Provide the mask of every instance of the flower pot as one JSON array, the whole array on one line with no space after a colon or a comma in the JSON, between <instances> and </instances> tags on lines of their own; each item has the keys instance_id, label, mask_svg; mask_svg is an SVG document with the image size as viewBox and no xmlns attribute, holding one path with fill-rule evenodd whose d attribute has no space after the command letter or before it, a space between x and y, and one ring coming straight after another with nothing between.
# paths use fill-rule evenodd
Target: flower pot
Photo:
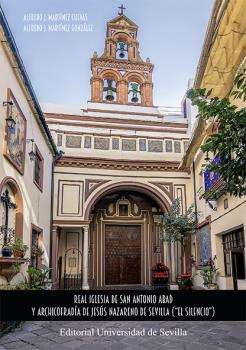
<instances>
[{"instance_id":1,"label":"flower pot","mask_svg":"<svg viewBox=\"0 0 246 350\"><path fill-rule=\"evenodd\" d=\"M192 285L179 285L179 290L192 290Z\"/></svg>"},{"instance_id":2,"label":"flower pot","mask_svg":"<svg viewBox=\"0 0 246 350\"><path fill-rule=\"evenodd\" d=\"M24 256L24 255L23 251L14 251L14 257L23 258Z\"/></svg>"},{"instance_id":3,"label":"flower pot","mask_svg":"<svg viewBox=\"0 0 246 350\"><path fill-rule=\"evenodd\" d=\"M10 249L7 249L3 248L2 251L2 256L5 257L11 257L13 253L14 252Z\"/></svg>"},{"instance_id":4,"label":"flower pot","mask_svg":"<svg viewBox=\"0 0 246 350\"><path fill-rule=\"evenodd\" d=\"M213 283L212 284L208 284L207 287L208 290L216 290L217 288L217 284Z\"/></svg>"},{"instance_id":5,"label":"flower pot","mask_svg":"<svg viewBox=\"0 0 246 350\"><path fill-rule=\"evenodd\" d=\"M164 289L168 290L169 288L169 286L167 282L163 281L159 281L157 282L153 281L153 288L156 289Z\"/></svg>"}]
</instances>

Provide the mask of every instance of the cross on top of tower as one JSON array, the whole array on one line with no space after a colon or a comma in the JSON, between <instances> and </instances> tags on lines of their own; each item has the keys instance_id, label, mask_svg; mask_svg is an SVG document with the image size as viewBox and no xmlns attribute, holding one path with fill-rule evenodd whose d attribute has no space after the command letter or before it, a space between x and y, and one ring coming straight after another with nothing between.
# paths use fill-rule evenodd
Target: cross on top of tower
<instances>
[{"instance_id":1,"label":"cross on top of tower","mask_svg":"<svg viewBox=\"0 0 246 350\"><path fill-rule=\"evenodd\" d=\"M120 10L120 12L118 12L118 15L124 15L124 10L127 8L124 8L123 4L119 7L118 7Z\"/></svg>"}]
</instances>

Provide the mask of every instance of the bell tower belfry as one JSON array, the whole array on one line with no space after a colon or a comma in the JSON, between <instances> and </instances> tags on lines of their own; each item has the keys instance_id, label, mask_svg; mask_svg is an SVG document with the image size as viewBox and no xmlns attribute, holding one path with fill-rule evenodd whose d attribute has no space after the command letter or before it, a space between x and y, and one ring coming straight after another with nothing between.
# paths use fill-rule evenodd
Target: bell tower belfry
<instances>
[{"instance_id":1,"label":"bell tower belfry","mask_svg":"<svg viewBox=\"0 0 246 350\"><path fill-rule=\"evenodd\" d=\"M154 66L147 57L146 62L141 59L139 51L139 44L137 38L138 30L138 26L122 13L124 9L121 5L119 15L107 23L105 46L103 55L99 57L95 51L91 63L92 76L91 79L91 102L98 102L124 104L147 106L153 106L153 91L152 74Z\"/></svg>"}]
</instances>

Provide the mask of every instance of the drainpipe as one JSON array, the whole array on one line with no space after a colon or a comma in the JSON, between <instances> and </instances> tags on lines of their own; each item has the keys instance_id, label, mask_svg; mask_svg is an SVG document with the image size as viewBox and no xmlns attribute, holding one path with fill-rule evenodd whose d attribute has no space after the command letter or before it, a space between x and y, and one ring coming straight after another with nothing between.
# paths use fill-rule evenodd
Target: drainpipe
<instances>
[{"instance_id":1,"label":"drainpipe","mask_svg":"<svg viewBox=\"0 0 246 350\"><path fill-rule=\"evenodd\" d=\"M61 159L64 153L63 151L58 151L60 152L56 154L55 157L52 162L51 175L51 204L50 211L51 209L50 220L50 246L49 263L49 267L52 268L52 248L53 242L52 244L53 232L53 218L54 200L54 171L56 163ZM51 277L51 272L50 270L49 277L50 279Z\"/></svg>"},{"instance_id":2,"label":"drainpipe","mask_svg":"<svg viewBox=\"0 0 246 350\"><path fill-rule=\"evenodd\" d=\"M193 160L192 164L193 180L193 189L194 195L193 193L194 199L195 212L196 222L198 218L197 213L197 205L196 190L196 182L195 167L195 161Z\"/></svg>"},{"instance_id":3,"label":"drainpipe","mask_svg":"<svg viewBox=\"0 0 246 350\"><path fill-rule=\"evenodd\" d=\"M193 180L193 192L194 200L195 216L196 222L198 221L197 206L196 188L196 183L195 166L195 161L193 160L192 164ZM193 244L193 242L191 242L191 254L193 254L192 250ZM194 255L195 261L196 259L196 252L195 250ZM192 269L192 266L191 267Z\"/></svg>"}]
</instances>

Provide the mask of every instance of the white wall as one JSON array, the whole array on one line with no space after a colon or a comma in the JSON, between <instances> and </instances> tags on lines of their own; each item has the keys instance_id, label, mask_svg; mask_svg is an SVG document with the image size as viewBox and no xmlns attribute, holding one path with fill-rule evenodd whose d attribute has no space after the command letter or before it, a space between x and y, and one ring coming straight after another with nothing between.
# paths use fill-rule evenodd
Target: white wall
<instances>
[{"instance_id":1,"label":"white wall","mask_svg":"<svg viewBox=\"0 0 246 350\"><path fill-rule=\"evenodd\" d=\"M0 183L5 177L9 176L16 180L21 190L24 208L23 209L24 218L23 223L23 239L24 243L30 246L31 232L31 223L43 229L43 238L45 247L44 262L48 264L49 254L50 228L51 184L51 176L52 156L51 151L46 142L39 126L31 110L30 106L13 70L10 64L2 45L0 47L0 70L1 74L0 85L0 169ZM39 149L44 159L43 191L41 192L33 182L34 162L31 162L28 154L31 150L31 143L26 144L26 150L24 174L23 177L3 155L4 149L5 121L6 115L6 110L1 103L7 100L7 88L11 89L27 121L27 139L33 138Z\"/></svg>"}]
</instances>

